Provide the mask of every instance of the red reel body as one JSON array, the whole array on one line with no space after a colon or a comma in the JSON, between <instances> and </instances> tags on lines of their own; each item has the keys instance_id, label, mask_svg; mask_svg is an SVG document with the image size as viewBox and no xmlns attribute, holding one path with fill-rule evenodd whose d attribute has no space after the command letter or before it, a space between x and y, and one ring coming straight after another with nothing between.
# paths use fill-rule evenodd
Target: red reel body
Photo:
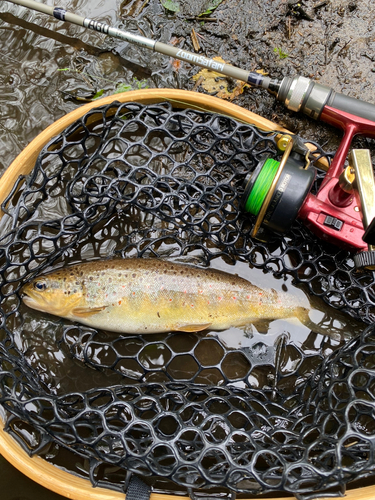
<instances>
[{"instance_id":1,"label":"red reel body","mask_svg":"<svg viewBox=\"0 0 375 500\"><path fill-rule=\"evenodd\" d=\"M316 196L310 193L306 198L298 213L298 217L304 221L311 231L321 238L334 244L353 251L360 251L367 250L368 246L363 239L365 231L362 219L362 212L360 200L353 190L352 196L343 192L339 186L339 178L344 169L344 165L353 136L360 134L369 137L375 137L375 123L369 120L330 107L325 105L320 118L321 120L345 131L343 139Z\"/></svg>"}]
</instances>

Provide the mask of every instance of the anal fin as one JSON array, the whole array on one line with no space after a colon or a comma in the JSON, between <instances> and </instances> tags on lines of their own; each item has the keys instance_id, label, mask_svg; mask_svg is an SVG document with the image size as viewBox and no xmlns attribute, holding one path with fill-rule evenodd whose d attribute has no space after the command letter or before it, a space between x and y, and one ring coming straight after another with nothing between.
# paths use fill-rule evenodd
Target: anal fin
<instances>
[{"instance_id":1,"label":"anal fin","mask_svg":"<svg viewBox=\"0 0 375 500\"><path fill-rule=\"evenodd\" d=\"M186 332L195 332L202 331L209 328L212 324L213 323L206 323L204 324L182 324L176 325L174 329L175 331Z\"/></svg>"}]
</instances>

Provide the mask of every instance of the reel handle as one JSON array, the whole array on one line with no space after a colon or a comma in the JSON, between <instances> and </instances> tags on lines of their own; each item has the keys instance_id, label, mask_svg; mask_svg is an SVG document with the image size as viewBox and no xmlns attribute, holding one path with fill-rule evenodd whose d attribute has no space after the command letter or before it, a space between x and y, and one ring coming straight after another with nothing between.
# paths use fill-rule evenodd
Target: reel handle
<instances>
[{"instance_id":1,"label":"reel handle","mask_svg":"<svg viewBox=\"0 0 375 500\"><path fill-rule=\"evenodd\" d=\"M375 247L373 246L375 242L375 237L373 229L367 230L375 225L375 185L373 169L369 150L365 149L353 149L349 156L349 167L353 169L355 174L355 181L360 201L362 216L362 220L365 232L362 238L368 245L368 250L362 251L355 255L354 260L357 268L365 267L371 269L375 269Z\"/></svg>"}]
</instances>

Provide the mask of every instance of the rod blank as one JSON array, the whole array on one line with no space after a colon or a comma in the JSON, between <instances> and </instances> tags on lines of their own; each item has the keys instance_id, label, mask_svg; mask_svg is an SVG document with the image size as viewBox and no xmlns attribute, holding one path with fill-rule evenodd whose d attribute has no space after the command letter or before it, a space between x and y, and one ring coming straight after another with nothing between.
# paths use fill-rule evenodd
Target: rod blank
<instances>
[{"instance_id":1,"label":"rod blank","mask_svg":"<svg viewBox=\"0 0 375 500\"><path fill-rule=\"evenodd\" d=\"M210 69L253 85L268 88L268 82L269 78L255 72L250 72L225 63L218 62L199 54L177 48L161 42L156 42L151 39L112 27L105 23L82 17L58 7L51 7L39 2L32 0L7 0L10 2L54 17L59 20L69 22L128 42L154 51L201 67Z\"/></svg>"}]
</instances>

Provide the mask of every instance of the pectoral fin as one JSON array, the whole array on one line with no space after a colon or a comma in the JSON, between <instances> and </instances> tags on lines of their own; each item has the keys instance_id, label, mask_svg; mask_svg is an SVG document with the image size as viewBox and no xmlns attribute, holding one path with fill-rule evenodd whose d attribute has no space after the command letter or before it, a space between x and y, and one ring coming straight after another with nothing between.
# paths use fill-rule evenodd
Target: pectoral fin
<instances>
[{"instance_id":1,"label":"pectoral fin","mask_svg":"<svg viewBox=\"0 0 375 500\"><path fill-rule=\"evenodd\" d=\"M204 324L182 324L176 325L175 329L176 331L187 332L195 332L202 331L208 328L213 324L211 323L206 323Z\"/></svg>"},{"instance_id":2,"label":"pectoral fin","mask_svg":"<svg viewBox=\"0 0 375 500\"><path fill-rule=\"evenodd\" d=\"M74 308L71 313L75 316L82 318L90 317L91 316L97 314L102 311L106 309L106 305L101 307L96 307L92 308L88 307L82 307Z\"/></svg>"}]
</instances>

